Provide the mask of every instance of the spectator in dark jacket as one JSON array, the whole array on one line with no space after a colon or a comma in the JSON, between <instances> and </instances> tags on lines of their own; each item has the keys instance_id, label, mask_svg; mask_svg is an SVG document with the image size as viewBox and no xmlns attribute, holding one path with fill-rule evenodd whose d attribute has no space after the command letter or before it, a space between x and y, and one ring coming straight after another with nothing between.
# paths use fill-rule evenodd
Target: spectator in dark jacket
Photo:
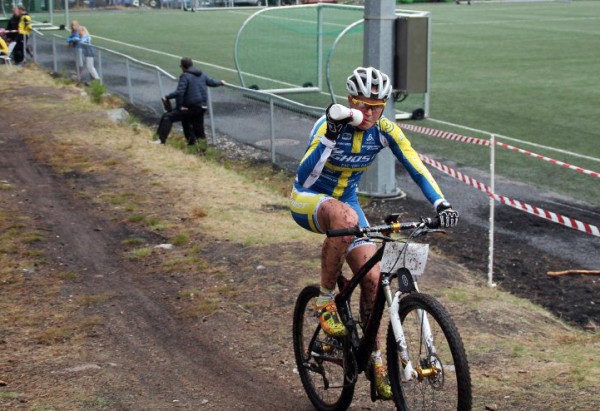
<instances>
[{"instance_id":1,"label":"spectator in dark jacket","mask_svg":"<svg viewBox=\"0 0 600 411\"><path fill-rule=\"evenodd\" d=\"M6 28L6 36L8 40L8 43L13 42L18 42L13 51L13 59L16 64L20 64L24 60L24 56L23 43L18 41L22 39L18 32L19 30L19 24L21 21L21 12L19 7L13 7L13 14L8 21Z\"/></svg>"},{"instance_id":2,"label":"spectator in dark jacket","mask_svg":"<svg viewBox=\"0 0 600 411\"><path fill-rule=\"evenodd\" d=\"M181 121L184 129L184 133L189 145L194 145L198 138L205 139L204 124L204 117L207 101L207 87L216 87L224 85L223 81L213 79L194 66L191 58L185 57L181 59L180 66L183 72L180 76L178 85L176 90L164 97L167 99L176 99L176 108L164 114L161 118L157 132L161 144L165 144L167 138L171 130L173 122Z\"/></svg>"},{"instance_id":3,"label":"spectator in dark jacket","mask_svg":"<svg viewBox=\"0 0 600 411\"><path fill-rule=\"evenodd\" d=\"M20 15L20 11L18 7L13 7L13 14L8 21L6 28L7 33L6 34L9 42L17 41L19 23L21 19Z\"/></svg>"}]
</instances>

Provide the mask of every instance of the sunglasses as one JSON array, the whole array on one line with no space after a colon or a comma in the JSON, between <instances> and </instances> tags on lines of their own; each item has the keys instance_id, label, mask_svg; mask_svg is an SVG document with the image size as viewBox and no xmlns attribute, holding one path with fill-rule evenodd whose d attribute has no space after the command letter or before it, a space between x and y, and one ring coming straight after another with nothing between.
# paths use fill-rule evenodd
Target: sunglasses
<instances>
[{"instance_id":1,"label":"sunglasses","mask_svg":"<svg viewBox=\"0 0 600 411\"><path fill-rule=\"evenodd\" d=\"M357 107L359 109L367 111L367 110L378 111L382 110L386 106L386 102L382 102L378 103L367 102L354 98L350 99Z\"/></svg>"}]
</instances>

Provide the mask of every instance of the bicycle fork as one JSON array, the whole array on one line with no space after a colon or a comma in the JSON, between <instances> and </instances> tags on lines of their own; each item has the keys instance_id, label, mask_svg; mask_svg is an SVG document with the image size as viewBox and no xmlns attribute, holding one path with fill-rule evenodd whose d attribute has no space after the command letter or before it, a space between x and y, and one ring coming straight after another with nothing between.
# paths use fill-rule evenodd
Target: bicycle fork
<instances>
[{"instance_id":1,"label":"bicycle fork","mask_svg":"<svg viewBox=\"0 0 600 411\"><path fill-rule=\"evenodd\" d=\"M420 380L428 374L427 370L422 370L420 365L416 364L419 370L415 369L410 358L408 347L401 322L399 310L400 298L402 293L398 290L393 296L389 280L383 283L383 290L389 309L389 316L399 354L403 367L403 373L402 380L409 381L415 378ZM425 343L427 349L428 359L435 355L435 350L430 325L426 313L421 309L417 309L417 313L421 329L421 337Z\"/></svg>"}]
</instances>

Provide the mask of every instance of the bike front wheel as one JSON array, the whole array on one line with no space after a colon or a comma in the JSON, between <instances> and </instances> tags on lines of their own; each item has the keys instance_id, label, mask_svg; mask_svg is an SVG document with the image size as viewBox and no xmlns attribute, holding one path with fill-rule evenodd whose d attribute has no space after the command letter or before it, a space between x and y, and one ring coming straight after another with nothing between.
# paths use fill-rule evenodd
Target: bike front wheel
<instances>
[{"instance_id":1,"label":"bike front wheel","mask_svg":"<svg viewBox=\"0 0 600 411\"><path fill-rule=\"evenodd\" d=\"M297 368L304 388L310 400L316 409L323 411L346 410L352 401L354 390L354 382L349 383L346 377L348 373L348 357L347 352L342 342L326 335L322 329L313 307L316 299L319 295L319 286L307 286L301 292L296 302L293 320L293 342Z\"/></svg>"},{"instance_id":2,"label":"bike front wheel","mask_svg":"<svg viewBox=\"0 0 600 411\"><path fill-rule=\"evenodd\" d=\"M410 363L402 359L391 323L388 329L387 338L387 356L389 376L397 408L402 411L429 410L441 411L445 410L470 411L472 404L471 382L466 353L459 333L447 310L434 298L425 294L416 293L404 296L400 302L399 313L408 351Z\"/></svg>"}]
</instances>

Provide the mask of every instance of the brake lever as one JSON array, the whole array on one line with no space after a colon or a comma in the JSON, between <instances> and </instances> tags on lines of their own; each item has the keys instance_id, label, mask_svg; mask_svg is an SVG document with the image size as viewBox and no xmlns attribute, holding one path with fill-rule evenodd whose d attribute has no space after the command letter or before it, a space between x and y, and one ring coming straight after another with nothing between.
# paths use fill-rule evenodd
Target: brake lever
<instances>
[{"instance_id":1,"label":"brake lever","mask_svg":"<svg viewBox=\"0 0 600 411\"><path fill-rule=\"evenodd\" d=\"M413 232L412 238L416 238L430 233L441 233L445 234L446 230L441 228L433 229L430 228L426 226L422 226L424 227L419 228Z\"/></svg>"}]
</instances>

